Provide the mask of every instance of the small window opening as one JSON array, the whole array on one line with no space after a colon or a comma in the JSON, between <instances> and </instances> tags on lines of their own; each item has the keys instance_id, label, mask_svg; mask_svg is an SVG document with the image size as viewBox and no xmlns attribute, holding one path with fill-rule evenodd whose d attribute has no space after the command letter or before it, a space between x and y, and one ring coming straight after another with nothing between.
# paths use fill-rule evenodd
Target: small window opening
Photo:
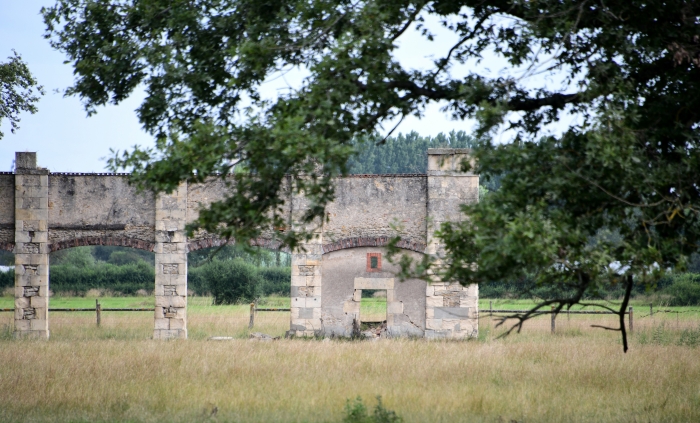
<instances>
[{"instance_id":1,"label":"small window opening","mask_svg":"<svg viewBox=\"0 0 700 423\"><path fill-rule=\"evenodd\" d=\"M368 253L367 256L367 272L377 272L381 271L381 253Z\"/></svg>"}]
</instances>

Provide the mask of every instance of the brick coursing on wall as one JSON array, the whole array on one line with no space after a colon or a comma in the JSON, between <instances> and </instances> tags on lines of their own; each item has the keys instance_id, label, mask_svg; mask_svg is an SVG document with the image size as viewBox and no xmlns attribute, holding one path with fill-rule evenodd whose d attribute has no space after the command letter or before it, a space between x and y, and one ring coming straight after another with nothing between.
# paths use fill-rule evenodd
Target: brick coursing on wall
<instances>
[{"instance_id":1,"label":"brick coursing on wall","mask_svg":"<svg viewBox=\"0 0 700 423\"><path fill-rule=\"evenodd\" d=\"M129 247L154 252L155 242L148 242L143 240L126 237L100 236L98 237L84 237L51 243L49 247L51 252L74 247L99 245L106 246L114 246Z\"/></svg>"},{"instance_id":2,"label":"brick coursing on wall","mask_svg":"<svg viewBox=\"0 0 700 423\"><path fill-rule=\"evenodd\" d=\"M357 237L353 238L347 238L323 245L323 254L343 249L361 247L379 247L388 246L392 238L388 237ZM427 246L423 243L402 239L397 242L396 246L400 248L423 253L426 247Z\"/></svg>"},{"instance_id":3,"label":"brick coursing on wall","mask_svg":"<svg viewBox=\"0 0 700 423\"><path fill-rule=\"evenodd\" d=\"M233 245L235 242L215 237L209 237L188 242L188 251L194 251L206 248L219 247L223 245ZM289 252L289 248L285 247L280 248L281 244L279 241L265 238L257 238L249 242L251 246L259 247L271 250L279 250Z\"/></svg>"},{"instance_id":4,"label":"brick coursing on wall","mask_svg":"<svg viewBox=\"0 0 700 423\"><path fill-rule=\"evenodd\" d=\"M49 244L56 244L58 250L71 247L87 245L109 245L130 247L152 251L152 247L155 242L155 232L153 226L140 226L136 227L128 225L86 225L70 227L61 226L55 227L50 225L48 234L49 240ZM130 241L116 241L111 238L119 240L124 240L128 239ZM113 242L123 242L115 244Z\"/></svg>"}]
</instances>

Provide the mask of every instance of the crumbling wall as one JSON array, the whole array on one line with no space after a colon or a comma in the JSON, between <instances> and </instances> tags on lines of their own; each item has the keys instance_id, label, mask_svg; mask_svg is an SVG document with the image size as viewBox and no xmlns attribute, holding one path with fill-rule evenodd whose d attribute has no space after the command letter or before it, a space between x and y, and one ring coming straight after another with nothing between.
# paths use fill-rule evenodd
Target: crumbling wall
<instances>
[{"instance_id":1,"label":"crumbling wall","mask_svg":"<svg viewBox=\"0 0 700 423\"><path fill-rule=\"evenodd\" d=\"M11 173L0 173L0 200L0 227L0 249L11 250L14 244L15 232L15 204L14 200L15 194L15 176Z\"/></svg>"},{"instance_id":2,"label":"crumbling wall","mask_svg":"<svg viewBox=\"0 0 700 423\"><path fill-rule=\"evenodd\" d=\"M353 321L360 319L361 289L385 289L387 293L387 335L392 336L423 336L425 327L426 285L424 281L413 279L402 282L395 276L399 269L396 265L390 264L386 258L386 248L378 247L362 247L336 251L323 255L321 271L323 280L321 306L322 334L326 336L350 336L353 331ZM372 271L368 265L368 254L381 254L381 271ZM403 251L415 260L420 260L420 254L409 251ZM292 296L296 295L293 289Z\"/></svg>"},{"instance_id":3,"label":"crumbling wall","mask_svg":"<svg viewBox=\"0 0 700 423\"><path fill-rule=\"evenodd\" d=\"M328 221L324 224L323 233L324 245L344 239L394 237L398 233L391 227L394 225L399 228L401 238L407 241L422 244L426 243L426 214L427 180L425 175L373 175L369 176L352 176L336 179L336 198L327 208Z\"/></svg>"},{"instance_id":4,"label":"crumbling wall","mask_svg":"<svg viewBox=\"0 0 700 423\"><path fill-rule=\"evenodd\" d=\"M427 230L427 244L426 252L437 258L437 265L444 256L444 246L439 238L434 236L434 231L440 228L441 224L447 222L459 222L467 218L461 210L461 204L472 204L478 202L479 176L469 172L465 173L461 171L462 162L470 159L470 149L428 149L428 176L427 207L430 220ZM430 338L461 338L478 336L478 285L464 287L458 284L438 281L426 287L426 326L425 337Z\"/></svg>"},{"instance_id":5,"label":"crumbling wall","mask_svg":"<svg viewBox=\"0 0 700 423\"><path fill-rule=\"evenodd\" d=\"M88 245L120 245L143 249L152 250L155 242L155 202L152 192L138 192L134 186L129 185L126 176L110 174L59 174L49 174L49 241L52 251L73 246Z\"/></svg>"},{"instance_id":6,"label":"crumbling wall","mask_svg":"<svg viewBox=\"0 0 700 423\"><path fill-rule=\"evenodd\" d=\"M199 184L191 184L188 186L187 199L187 222L190 223L198 219L200 211L210 205L214 202L223 200L234 187L227 185L226 181L220 177L211 177L206 182ZM189 251L192 251L204 248L217 247L227 242L221 239L217 235L201 230L196 232L188 239ZM265 248L272 249L276 249L280 247L279 242L275 241L274 230L286 230L287 226L279 228L266 228L258 239L251 240L251 244ZM279 208L282 215L288 216L290 212L290 203L288 200L284 205ZM284 193L288 191L288 181L285 180L281 187L280 191ZM286 198L285 193L281 197ZM289 218L286 218L288 226Z\"/></svg>"},{"instance_id":7,"label":"crumbling wall","mask_svg":"<svg viewBox=\"0 0 700 423\"><path fill-rule=\"evenodd\" d=\"M469 157L469 151L458 149L429 149L428 175L358 175L335 179L336 197L327 207L326 219L302 224L302 215L311 205L303 193L290 194L294 181L289 177L279 187L285 202L278 211L286 220L280 227L265 228L260 238L250 243L276 249L275 232L302 229L313 231L313 237L292 253L291 332L297 335L327 335L350 336L360 319L361 290L380 289L387 292L386 335L391 336L462 337L478 335L478 288L442 283L427 286L422 280L399 281L395 276L399 268L386 260L386 245L395 235L400 237L398 245L411 259L420 260L423 254L431 254L439 261L445 248L433 234L442 222L457 222L465 218L460 209L461 204L478 201L478 175L460 172L460 162ZM40 322L19 330L39 331L48 338L48 315L43 318L45 292L30 287L48 287L48 265L48 253L59 249L85 245L113 245L145 249L156 252L156 291L155 338L186 337L186 251L220 245L224 241L202 231L187 239L184 226L198 218L200 209L225 198L231 188L220 178L211 178L202 184L182 185L175 192L155 197L151 192L141 193L128 184L127 175L52 173L36 166L36 153L17 153L18 174L0 173L0 249L16 250L17 276L16 297L32 306L31 319L18 317L23 307L16 308L16 319ZM383 257L380 268L370 268L370 257ZM25 300L36 295L37 300Z\"/></svg>"}]
</instances>

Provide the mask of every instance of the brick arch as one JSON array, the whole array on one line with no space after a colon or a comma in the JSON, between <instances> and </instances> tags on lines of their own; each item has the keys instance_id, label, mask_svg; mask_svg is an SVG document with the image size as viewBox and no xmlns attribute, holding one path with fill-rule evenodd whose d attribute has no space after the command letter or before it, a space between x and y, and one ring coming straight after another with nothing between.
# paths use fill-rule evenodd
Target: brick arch
<instances>
[{"instance_id":1,"label":"brick arch","mask_svg":"<svg viewBox=\"0 0 700 423\"><path fill-rule=\"evenodd\" d=\"M151 242L129 237L121 236L88 236L52 242L49 245L50 252L52 252L74 247L99 245L104 246L115 246L126 247L154 252L155 246L155 242Z\"/></svg>"},{"instance_id":2,"label":"brick arch","mask_svg":"<svg viewBox=\"0 0 700 423\"><path fill-rule=\"evenodd\" d=\"M219 247L223 245L234 245L233 241L223 239L216 237L209 237L205 238L188 241L188 252L209 248ZM267 238L256 238L249 242L250 245L274 251L290 252L288 248L284 246L282 246L280 241Z\"/></svg>"},{"instance_id":3,"label":"brick arch","mask_svg":"<svg viewBox=\"0 0 700 423\"><path fill-rule=\"evenodd\" d=\"M344 249L363 247L383 247L388 246L392 238L388 237L355 237L351 238L346 238L335 241L331 243L323 243L323 254ZM423 243L409 240L401 238L396 245L397 247L408 250L414 251L420 253L425 253L426 245Z\"/></svg>"}]
</instances>

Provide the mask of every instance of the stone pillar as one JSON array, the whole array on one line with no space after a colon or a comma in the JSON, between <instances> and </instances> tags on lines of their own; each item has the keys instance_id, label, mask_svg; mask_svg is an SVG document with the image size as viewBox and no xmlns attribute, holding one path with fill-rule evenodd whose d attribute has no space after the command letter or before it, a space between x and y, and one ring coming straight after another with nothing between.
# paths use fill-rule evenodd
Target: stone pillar
<instances>
[{"instance_id":1,"label":"stone pillar","mask_svg":"<svg viewBox=\"0 0 700 423\"><path fill-rule=\"evenodd\" d=\"M170 194L160 194L156 196L155 247L155 302L154 339L187 339L186 313L187 299L187 241L185 229L187 206L187 186L185 182Z\"/></svg>"},{"instance_id":2,"label":"stone pillar","mask_svg":"<svg viewBox=\"0 0 700 423\"><path fill-rule=\"evenodd\" d=\"M49 260L48 229L48 170L36 167L36 153L18 153L15 162L15 306L14 329L15 337L30 337L42 339L49 339L48 313L49 301Z\"/></svg>"},{"instance_id":3,"label":"stone pillar","mask_svg":"<svg viewBox=\"0 0 700 423\"><path fill-rule=\"evenodd\" d=\"M306 252L298 250L292 254L291 295L291 320L290 333L296 336L313 336L321 333L321 302L322 274L321 263L322 247L319 236L316 242L302 245Z\"/></svg>"},{"instance_id":4,"label":"stone pillar","mask_svg":"<svg viewBox=\"0 0 700 423\"><path fill-rule=\"evenodd\" d=\"M314 232L314 238L302 245L292 253L291 268L291 311L290 334L296 336L313 336L318 335L322 332L321 307L322 271L321 267L323 250L322 244L323 240L323 228L322 223L300 224L303 214L309 207L308 201L302 194L291 196L291 224L293 231L302 229Z\"/></svg>"},{"instance_id":5,"label":"stone pillar","mask_svg":"<svg viewBox=\"0 0 700 423\"><path fill-rule=\"evenodd\" d=\"M469 158L470 149L428 149L428 201L427 206L428 224L426 253L434 255L438 258L438 266L444 255L444 247L434 233L445 222L461 222L464 218L460 205L478 202L479 186L479 176L472 173L464 173L460 171L461 162ZM429 338L460 338L478 335L478 284L463 288L460 284L438 281L427 286L426 291L426 329L425 336Z\"/></svg>"}]
</instances>

